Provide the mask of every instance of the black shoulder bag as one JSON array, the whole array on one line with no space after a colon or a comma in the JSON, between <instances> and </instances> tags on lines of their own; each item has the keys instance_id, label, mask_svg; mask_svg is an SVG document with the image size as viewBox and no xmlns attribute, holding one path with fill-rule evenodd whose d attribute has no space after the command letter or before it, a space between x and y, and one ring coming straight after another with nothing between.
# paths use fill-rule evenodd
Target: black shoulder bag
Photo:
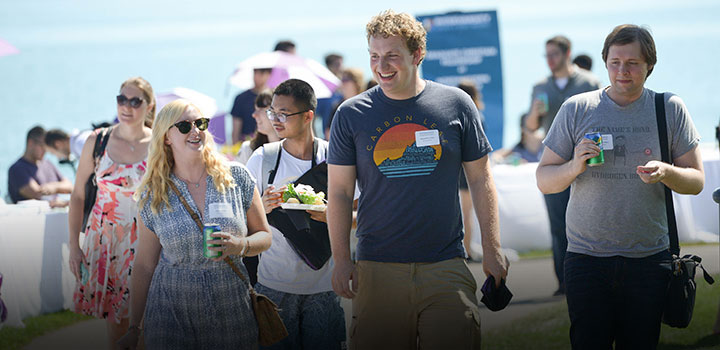
<instances>
[{"instance_id":1,"label":"black shoulder bag","mask_svg":"<svg viewBox=\"0 0 720 350\"><path fill-rule=\"evenodd\" d=\"M692 318L696 293L696 284L694 280L697 266L702 268L703 276L707 283L713 284L714 280L707 272L701 264L702 258L698 256L690 254L680 257L679 241L673 203L672 192L669 187L664 186L667 219L670 243L670 251L673 255L671 264L672 274L668 285L662 319L663 323L676 328L687 328ZM659 134L662 161L671 164L668 140L665 111L664 94L655 94L656 115Z\"/></svg>"},{"instance_id":2,"label":"black shoulder bag","mask_svg":"<svg viewBox=\"0 0 720 350\"><path fill-rule=\"evenodd\" d=\"M277 207L267 216L268 222L282 233L299 257L313 270L318 270L324 266L331 256L331 251L327 223L312 220L307 212L299 210L287 210ZM295 185L303 184L311 186L316 191L322 191L327 193L327 162L316 163L315 158L317 154L318 141L315 140L313 148L313 156L311 168L294 182ZM267 183L273 183L282 151L277 153L277 158L274 169L270 171Z\"/></svg>"},{"instance_id":3,"label":"black shoulder bag","mask_svg":"<svg viewBox=\"0 0 720 350\"><path fill-rule=\"evenodd\" d=\"M97 185L95 171L93 170L85 185L85 197L83 209L83 219L81 227L83 231L86 230L87 224L91 211L95 204L97 195ZM97 138L96 136L93 152L93 159L96 168L98 160L102 155L107 145L112 127L108 128L102 128L97 131Z\"/></svg>"}]
</instances>

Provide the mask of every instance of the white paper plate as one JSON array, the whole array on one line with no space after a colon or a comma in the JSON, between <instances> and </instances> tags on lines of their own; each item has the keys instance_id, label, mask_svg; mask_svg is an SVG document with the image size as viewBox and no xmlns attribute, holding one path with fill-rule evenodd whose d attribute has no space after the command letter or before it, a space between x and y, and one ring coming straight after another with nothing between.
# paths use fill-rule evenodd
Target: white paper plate
<instances>
[{"instance_id":1,"label":"white paper plate","mask_svg":"<svg viewBox=\"0 0 720 350\"><path fill-rule=\"evenodd\" d=\"M325 211L327 206L325 204L317 205L306 204L288 203L282 203L281 206L283 209L298 210L308 210L321 211Z\"/></svg>"}]
</instances>

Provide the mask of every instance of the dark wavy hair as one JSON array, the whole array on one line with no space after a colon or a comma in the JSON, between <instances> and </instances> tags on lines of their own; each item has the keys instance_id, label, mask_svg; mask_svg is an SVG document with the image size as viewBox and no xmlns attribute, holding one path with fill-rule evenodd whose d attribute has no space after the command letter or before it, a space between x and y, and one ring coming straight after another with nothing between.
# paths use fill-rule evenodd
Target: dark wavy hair
<instances>
[{"instance_id":1,"label":"dark wavy hair","mask_svg":"<svg viewBox=\"0 0 720 350\"><path fill-rule=\"evenodd\" d=\"M255 100L255 107L260 108L265 108L270 106L272 101L272 90L266 89L260 92L257 96ZM253 151L265 144L269 142L268 136L256 130L255 136L250 140L250 146Z\"/></svg>"}]
</instances>

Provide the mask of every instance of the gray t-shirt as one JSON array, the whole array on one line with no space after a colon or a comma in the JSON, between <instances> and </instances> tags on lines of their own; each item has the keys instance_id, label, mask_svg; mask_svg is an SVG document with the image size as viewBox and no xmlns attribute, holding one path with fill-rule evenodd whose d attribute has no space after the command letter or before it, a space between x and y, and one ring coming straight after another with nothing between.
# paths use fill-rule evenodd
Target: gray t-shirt
<instances>
[{"instance_id":1,"label":"gray t-shirt","mask_svg":"<svg viewBox=\"0 0 720 350\"><path fill-rule=\"evenodd\" d=\"M552 75L537 83L533 88L531 98L531 105L538 96L543 93L547 94L548 110L546 114L540 118L540 127L545 130L549 129L561 106L567 99L577 94L599 89L600 84L596 77L583 69L575 68L569 77L566 85L561 90L557 85Z\"/></svg>"},{"instance_id":2,"label":"gray t-shirt","mask_svg":"<svg viewBox=\"0 0 720 350\"><path fill-rule=\"evenodd\" d=\"M642 96L630 105L622 107L611 100L604 89L573 96L563 104L543 143L565 160L571 160L576 146L588 132L599 132L604 135L612 135L613 150L604 150L604 164L589 168L573 181L566 217L568 242L568 251L601 257L618 255L628 257L645 257L667 249L669 243L663 184L645 184L636 173L636 167L661 158L654 100L656 93L646 88ZM676 159L697 146L700 137L682 100L673 94L665 93L665 101L669 141L672 159Z\"/></svg>"}]
</instances>

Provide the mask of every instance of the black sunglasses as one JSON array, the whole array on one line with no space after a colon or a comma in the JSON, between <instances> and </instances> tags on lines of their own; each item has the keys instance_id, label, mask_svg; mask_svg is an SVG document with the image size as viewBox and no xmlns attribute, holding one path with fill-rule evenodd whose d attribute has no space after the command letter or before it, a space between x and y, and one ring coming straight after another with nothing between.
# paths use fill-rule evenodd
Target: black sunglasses
<instances>
[{"instance_id":1,"label":"black sunglasses","mask_svg":"<svg viewBox=\"0 0 720 350\"><path fill-rule=\"evenodd\" d=\"M192 121L181 121L174 124L182 134L186 134L190 132L193 123L200 131L205 131L209 125L209 118L201 118L190 122Z\"/></svg>"},{"instance_id":2,"label":"black sunglasses","mask_svg":"<svg viewBox=\"0 0 720 350\"><path fill-rule=\"evenodd\" d=\"M121 94L115 97L118 105L121 106L129 105L131 107L136 109L140 107L143 103L143 99L136 97L131 98L129 99L124 95Z\"/></svg>"}]
</instances>

